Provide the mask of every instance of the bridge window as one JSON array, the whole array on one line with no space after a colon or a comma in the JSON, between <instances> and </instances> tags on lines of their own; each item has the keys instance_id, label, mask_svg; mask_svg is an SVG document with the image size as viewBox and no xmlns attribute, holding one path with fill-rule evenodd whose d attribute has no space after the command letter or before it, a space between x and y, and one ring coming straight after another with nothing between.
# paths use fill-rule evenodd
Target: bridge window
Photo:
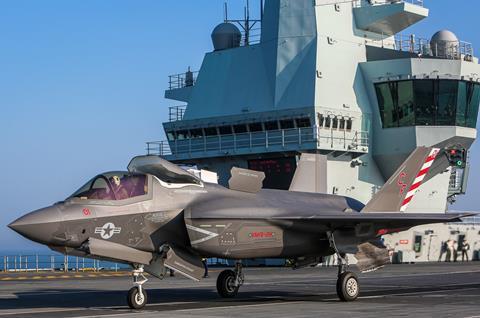
<instances>
[{"instance_id":1,"label":"bridge window","mask_svg":"<svg viewBox=\"0 0 480 318\"><path fill-rule=\"evenodd\" d=\"M346 121L346 130L348 131L352 130L352 126L353 122L352 118L348 118Z\"/></svg>"},{"instance_id":2,"label":"bridge window","mask_svg":"<svg viewBox=\"0 0 480 318\"><path fill-rule=\"evenodd\" d=\"M220 128L219 126L219 131L221 135L228 135L232 134L232 127L230 126L221 126Z\"/></svg>"},{"instance_id":3,"label":"bridge window","mask_svg":"<svg viewBox=\"0 0 480 318\"><path fill-rule=\"evenodd\" d=\"M234 131L236 134L245 133L247 132L247 127L244 123L243 125L234 125Z\"/></svg>"},{"instance_id":4,"label":"bridge window","mask_svg":"<svg viewBox=\"0 0 480 318\"><path fill-rule=\"evenodd\" d=\"M412 126L460 126L474 128L476 127L477 118L480 101L480 85L475 83L455 80L412 80L388 82L376 84L376 89L379 106L379 110L384 128Z\"/></svg>"},{"instance_id":5,"label":"bridge window","mask_svg":"<svg viewBox=\"0 0 480 318\"><path fill-rule=\"evenodd\" d=\"M213 136L218 134L217 129L216 127L207 127L209 128L204 128L205 135L208 136Z\"/></svg>"},{"instance_id":6,"label":"bridge window","mask_svg":"<svg viewBox=\"0 0 480 318\"><path fill-rule=\"evenodd\" d=\"M192 129L190 130L190 134L191 138L199 138L203 137L203 133L202 129L198 128L200 129Z\"/></svg>"},{"instance_id":7,"label":"bridge window","mask_svg":"<svg viewBox=\"0 0 480 318\"><path fill-rule=\"evenodd\" d=\"M325 117L324 128L330 129L331 128L331 124L332 118L330 116L327 116Z\"/></svg>"},{"instance_id":8,"label":"bridge window","mask_svg":"<svg viewBox=\"0 0 480 318\"><path fill-rule=\"evenodd\" d=\"M332 129L338 129L339 123L339 119L338 117L334 117L332 121Z\"/></svg>"},{"instance_id":9,"label":"bridge window","mask_svg":"<svg viewBox=\"0 0 480 318\"><path fill-rule=\"evenodd\" d=\"M294 128L294 121L290 119L286 119L288 120L280 120L280 123L281 129L290 129Z\"/></svg>"},{"instance_id":10,"label":"bridge window","mask_svg":"<svg viewBox=\"0 0 480 318\"><path fill-rule=\"evenodd\" d=\"M182 140L187 139L189 135L188 134L188 130L180 130L176 132L176 136L177 140Z\"/></svg>"},{"instance_id":11,"label":"bridge window","mask_svg":"<svg viewBox=\"0 0 480 318\"><path fill-rule=\"evenodd\" d=\"M175 132L171 131L168 131L167 134L167 138L170 142L171 141L175 140Z\"/></svg>"},{"instance_id":12,"label":"bridge window","mask_svg":"<svg viewBox=\"0 0 480 318\"><path fill-rule=\"evenodd\" d=\"M323 127L325 123L325 116L323 114L319 114L318 117L319 123L319 127Z\"/></svg>"},{"instance_id":13,"label":"bridge window","mask_svg":"<svg viewBox=\"0 0 480 318\"><path fill-rule=\"evenodd\" d=\"M269 121L264 123L265 129L266 130L276 130L280 129L278 127L278 122L276 121Z\"/></svg>"},{"instance_id":14,"label":"bridge window","mask_svg":"<svg viewBox=\"0 0 480 318\"><path fill-rule=\"evenodd\" d=\"M414 121L408 126L416 124L417 125L424 126L435 125L434 117L435 119L435 109L433 97L434 87L434 80L419 80L414 82L415 90L415 113L416 117Z\"/></svg>"},{"instance_id":15,"label":"bridge window","mask_svg":"<svg viewBox=\"0 0 480 318\"><path fill-rule=\"evenodd\" d=\"M296 121L295 119L297 128L302 128L311 127L310 117L306 117L304 118L297 118Z\"/></svg>"},{"instance_id":16,"label":"bridge window","mask_svg":"<svg viewBox=\"0 0 480 318\"><path fill-rule=\"evenodd\" d=\"M249 125L249 131L251 132L255 132L262 131L263 129L262 124L260 123L252 123L250 124Z\"/></svg>"}]
</instances>

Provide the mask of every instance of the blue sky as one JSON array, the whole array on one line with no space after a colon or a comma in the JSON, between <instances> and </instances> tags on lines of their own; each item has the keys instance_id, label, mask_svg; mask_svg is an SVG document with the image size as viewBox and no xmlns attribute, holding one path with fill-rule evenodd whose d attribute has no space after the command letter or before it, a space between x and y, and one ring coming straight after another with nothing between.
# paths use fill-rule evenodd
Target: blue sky
<instances>
[{"instance_id":1,"label":"blue sky","mask_svg":"<svg viewBox=\"0 0 480 318\"><path fill-rule=\"evenodd\" d=\"M5 228L10 221L28 211L51 204L68 196L90 177L102 171L124 169L132 156L145 153L145 141L163 139L162 123L168 117L168 107L176 104L163 98L169 75L185 71L188 66L198 70L204 53L212 49L210 35L212 28L223 19L223 0L141 0L84 0L80 1L48 0L1 0L0 8L0 165L3 169L0 185L0 242L7 242L0 249L30 250L38 247ZM462 39L480 47L480 35L471 22L478 20L479 0L459 0L452 2L425 0L426 6L431 9L431 17L410 30L422 37L429 37L436 31L444 28L451 29ZM468 195L460 198L454 209L477 209L480 205L479 191L480 169L473 164ZM230 0L230 15L241 16L243 0ZM472 163L480 162L480 147L476 142L472 152Z\"/></svg>"}]
</instances>

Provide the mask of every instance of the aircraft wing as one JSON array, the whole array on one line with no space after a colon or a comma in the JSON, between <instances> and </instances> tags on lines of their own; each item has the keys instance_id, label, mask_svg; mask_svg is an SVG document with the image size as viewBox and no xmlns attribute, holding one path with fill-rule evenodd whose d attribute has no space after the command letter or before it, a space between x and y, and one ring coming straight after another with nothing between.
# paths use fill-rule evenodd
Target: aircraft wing
<instances>
[{"instance_id":1,"label":"aircraft wing","mask_svg":"<svg viewBox=\"0 0 480 318\"><path fill-rule=\"evenodd\" d=\"M461 218L467 217L475 215L474 213L446 213L442 212L436 213L406 213L384 212L371 213L351 212L346 212L342 214L334 213L317 214L310 216L283 216L277 217L283 219L314 220L320 220L323 222L327 222L331 221L336 222L366 222L364 221L373 222L400 222L415 223L450 222L457 222L461 220ZM276 217L271 217L275 219Z\"/></svg>"},{"instance_id":2,"label":"aircraft wing","mask_svg":"<svg viewBox=\"0 0 480 318\"><path fill-rule=\"evenodd\" d=\"M297 227L302 230L311 231L317 231L320 229L355 229L361 236L362 232L367 232L370 236L374 230L380 235L405 230L412 227L425 224L441 223L460 222L462 218L471 216L476 214L468 213L399 213L387 212L365 213L352 212L341 214L336 213L307 216L282 216L269 218L275 223L289 225L292 227Z\"/></svg>"}]
</instances>

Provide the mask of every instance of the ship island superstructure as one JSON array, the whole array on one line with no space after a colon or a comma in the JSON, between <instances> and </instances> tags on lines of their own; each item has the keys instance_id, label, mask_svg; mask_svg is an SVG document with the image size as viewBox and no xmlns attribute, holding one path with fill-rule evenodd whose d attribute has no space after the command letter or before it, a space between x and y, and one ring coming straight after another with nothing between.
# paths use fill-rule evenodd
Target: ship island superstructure
<instances>
[{"instance_id":1,"label":"ship island superstructure","mask_svg":"<svg viewBox=\"0 0 480 318\"><path fill-rule=\"evenodd\" d=\"M322 154L324 159L315 180L315 191L349 196L366 203L417 146L435 146L446 150L453 160L450 168L437 174L422 187L409 205L408 211L436 212L445 211L456 195L465 193L468 174L468 150L477 136L476 126L480 96L480 66L474 54L472 44L458 40L454 33L446 30L439 31L428 40L411 35L402 35L402 31L428 17L429 12L423 1L369 0L347 1L321 0L267 0L261 3L261 16L259 20L225 20L212 31L213 51L206 53L200 69L170 76L165 97L185 104L169 108L169 121L163 124L168 141L147 143L148 153L162 156L171 161L217 172L220 184L226 184L233 166L266 171L264 186L270 188L288 189L300 154L305 152Z\"/></svg>"}]
</instances>

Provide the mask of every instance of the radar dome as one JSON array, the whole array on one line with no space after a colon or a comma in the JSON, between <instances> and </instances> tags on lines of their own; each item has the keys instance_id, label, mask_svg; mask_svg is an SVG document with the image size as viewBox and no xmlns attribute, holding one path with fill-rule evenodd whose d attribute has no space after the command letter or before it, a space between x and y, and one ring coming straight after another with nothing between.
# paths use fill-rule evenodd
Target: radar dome
<instances>
[{"instance_id":1,"label":"radar dome","mask_svg":"<svg viewBox=\"0 0 480 318\"><path fill-rule=\"evenodd\" d=\"M240 47L241 34L240 30L234 25L231 23L222 23L217 25L213 31L211 35L214 48L215 51L223 50L231 48Z\"/></svg>"},{"instance_id":2,"label":"radar dome","mask_svg":"<svg viewBox=\"0 0 480 318\"><path fill-rule=\"evenodd\" d=\"M433 35L430 43L432 52L434 56L444 58L455 58L459 53L459 49L460 43L456 35L452 32L448 30L442 30L437 32Z\"/></svg>"}]
</instances>

